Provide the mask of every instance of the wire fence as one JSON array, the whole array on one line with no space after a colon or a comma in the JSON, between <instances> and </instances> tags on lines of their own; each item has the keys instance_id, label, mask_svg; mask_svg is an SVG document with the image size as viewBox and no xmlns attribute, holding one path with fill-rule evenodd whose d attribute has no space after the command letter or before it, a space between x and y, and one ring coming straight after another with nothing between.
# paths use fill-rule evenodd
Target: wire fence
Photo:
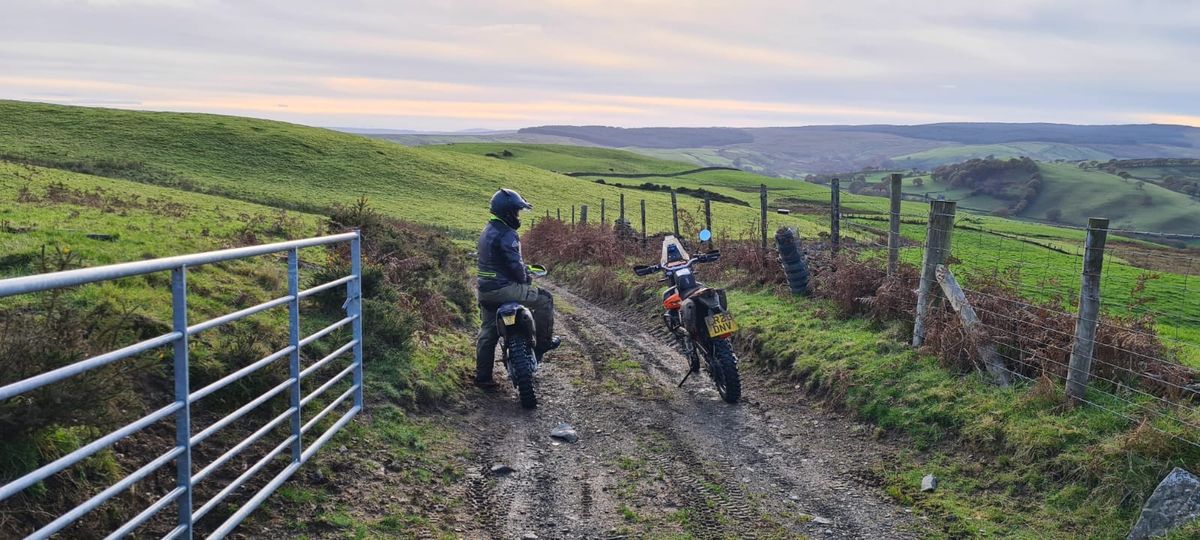
<instances>
[{"instance_id":1,"label":"wire fence","mask_svg":"<svg viewBox=\"0 0 1200 540\"><path fill-rule=\"evenodd\" d=\"M983 370L998 384L1047 384L1061 392L1064 406L1088 405L1200 448L1200 374L1200 251L1164 245L1160 239L1189 240L1200 237L1110 227L1104 219L1085 227L1004 221L959 211L952 200L909 201L905 199L899 174L884 182L885 197L845 196L836 180L831 183L830 202L804 209L810 221L828 224L828 231L803 241L815 279L844 311L909 320L913 326L913 345L933 353L945 366ZM622 199L619 219L600 202L600 216L581 207L546 213L545 217L575 224L612 224L616 232L645 241L648 236L644 206L627 213ZM773 264L779 254L767 240L768 223L779 220L769 211L764 185L758 222L734 226L741 233L733 243L726 227L718 245L756 250L754 257L769 264L743 267L754 272ZM673 234L686 236L702 228L719 229L707 200L692 212L673 203ZM783 280L783 272L775 272L770 279Z\"/></svg>"},{"instance_id":2,"label":"wire fence","mask_svg":"<svg viewBox=\"0 0 1200 540\"><path fill-rule=\"evenodd\" d=\"M918 293L902 296L904 310L914 316L914 344L933 351L945 362L987 367L986 354L994 355L1006 378L1021 383L1048 383L1065 389L1064 402L1091 406L1200 448L1200 415L1195 404L1200 395L1200 293L1196 284L1197 252L1158 244L1146 239L1191 239L1194 235L1174 235L1107 226L1107 220L1094 220L1091 227L1057 227L1015 232L998 230L977 216L958 213L952 204L931 200L929 215L922 220L879 197L874 201L855 200L850 211L831 209L837 226L830 231L861 231L873 236L866 241L852 239L831 245L830 260L846 259L879 263L884 258L913 266L916 271L890 271L891 287ZM961 284L962 295L977 321L971 322L946 299L945 285L931 282L939 263Z\"/></svg>"}]
</instances>

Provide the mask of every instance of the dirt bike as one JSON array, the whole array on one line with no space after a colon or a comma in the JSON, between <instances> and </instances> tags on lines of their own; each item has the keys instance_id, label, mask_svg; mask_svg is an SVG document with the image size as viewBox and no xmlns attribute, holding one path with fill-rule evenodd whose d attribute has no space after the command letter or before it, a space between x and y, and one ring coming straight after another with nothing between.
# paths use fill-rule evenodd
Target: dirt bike
<instances>
[{"instance_id":1,"label":"dirt bike","mask_svg":"<svg viewBox=\"0 0 1200 540\"><path fill-rule=\"evenodd\" d=\"M498 333L501 338L502 360L511 381L518 392L522 407L531 409L537 407L537 399L534 384L534 374L538 368L538 359L534 351L535 325L532 313L529 309L517 302L508 302L499 306L496 317ZM526 268L531 276L540 277L547 275L546 267L538 265L530 265Z\"/></svg>"},{"instance_id":2,"label":"dirt bike","mask_svg":"<svg viewBox=\"0 0 1200 540\"><path fill-rule=\"evenodd\" d=\"M700 371L702 357L705 361L706 369L722 399L728 403L736 403L740 400L741 386L736 356L733 352L730 338L738 326L729 312L724 290L707 287L697 281L692 269L695 264L719 260L720 252L716 250L691 258L675 236L667 236L663 241L660 263L656 265L638 265L633 268L637 275L644 276L662 271L663 277L660 281L670 284L662 296L664 311L662 317L666 327L689 362L689 370L677 387L682 387L690 375ZM706 230L701 232L701 241L708 241L712 234Z\"/></svg>"}]
</instances>

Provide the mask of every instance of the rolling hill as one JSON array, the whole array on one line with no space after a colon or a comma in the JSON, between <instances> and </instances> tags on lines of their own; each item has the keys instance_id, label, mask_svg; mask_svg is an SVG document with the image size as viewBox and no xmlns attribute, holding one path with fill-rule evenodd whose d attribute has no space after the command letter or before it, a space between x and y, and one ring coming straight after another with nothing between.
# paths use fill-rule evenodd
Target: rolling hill
<instances>
[{"instance_id":1,"label":"rolling hill","mask_svg":"<svg viewBox=\"0 0 1200 540\"><path fill-rule=\"evenodd\" d=\"M1200 128L1169 125L1126 125L1092 126L1038 123L1022 124L998 123L944 123L909 126L886 125L747 128L617 128L602 126L537 126L506 133L459 135L397 135L384 137L408 145L466 142L548 143L621 148L656 157L707 166L730 166L774 176L797 178L814 173L834 173L858 170L868 167L927 168L990 155L1001 157L1026 156L1039 161L1150 158L1200 158Z\"/></svg>"},{"instance_id":2,"label":"rolling hill","mask_svg":"<svg viewBox=\"0 0 1200 540\"><path fill-rule=\"evenodd\" d=\"M144 112L0 101L0 158L13 161L225 196L242 200L319 213L336 203L349 203L364 195L387 215L443 226L460 238L470 238L487 218L487 200L498 187L515 188L536 205L535 214L587 204L597 208L603 198L613 204L625 190L584 179L571 178L529 165L469 154L407 147L367 137L279 122L203 114ZM646 199L649 229L670 230L670 197L665 193L639 192L637 197ZM758 210L738 205L715 203L713 220L733 225L757 220ZM795 216L778 216L779 222L809 230L813 224Z\"/></svg>"}]
</instances>

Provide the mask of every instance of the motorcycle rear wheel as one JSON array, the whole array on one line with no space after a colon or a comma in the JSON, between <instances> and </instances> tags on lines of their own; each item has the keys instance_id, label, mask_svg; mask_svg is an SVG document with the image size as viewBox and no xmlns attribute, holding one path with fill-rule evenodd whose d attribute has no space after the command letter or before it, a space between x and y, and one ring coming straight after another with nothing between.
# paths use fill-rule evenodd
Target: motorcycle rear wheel
<instances>
[{"instance_id":1,"label":"motorcycle rear wheel","mask_svg":"<svg viewBox=\"0 0 1200 540\"><path fill-rule=\"evenodd\" d=\"M737 403L740 399L741 390L740 377L735 356L729 339L718 339L711 342L712 349L711 353L712 357L710 363L710 374L717 388L718 392L724 401L731 404Z\"/></svg>"},{"instance_id":2,"label":"motorcycle rear wheel","mask_svg":"<svg viewBox=\"0 0 1200 540\"><path fill-rule=\"evenodd\" d=\"M513 367L513 382L518 392L522 407L529 409L537 408L537 399L534 384L534 361L533 352L526 340L518 340L512 344L509 353L509 359Z\"/></svg>"}]
</instances>

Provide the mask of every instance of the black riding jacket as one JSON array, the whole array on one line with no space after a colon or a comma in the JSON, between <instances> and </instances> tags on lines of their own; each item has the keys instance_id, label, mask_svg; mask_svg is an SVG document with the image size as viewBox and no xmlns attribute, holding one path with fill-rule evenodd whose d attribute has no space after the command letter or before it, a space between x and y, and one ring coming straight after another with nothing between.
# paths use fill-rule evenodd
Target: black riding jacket
<instances>
[{"instance_id":1,"label":"black riding jacket","mask_svg":"<svg viewBox=\"0 0 1200 540\"><path fill-rule=\"evenodd\" d=\"M495 290L514 283L528 284L529 280L522 257L520 241L515 230L498 218L493 217L482 231L477 246L477 280L478 290L482 292Z\"/></svg>"}]
</instances>

